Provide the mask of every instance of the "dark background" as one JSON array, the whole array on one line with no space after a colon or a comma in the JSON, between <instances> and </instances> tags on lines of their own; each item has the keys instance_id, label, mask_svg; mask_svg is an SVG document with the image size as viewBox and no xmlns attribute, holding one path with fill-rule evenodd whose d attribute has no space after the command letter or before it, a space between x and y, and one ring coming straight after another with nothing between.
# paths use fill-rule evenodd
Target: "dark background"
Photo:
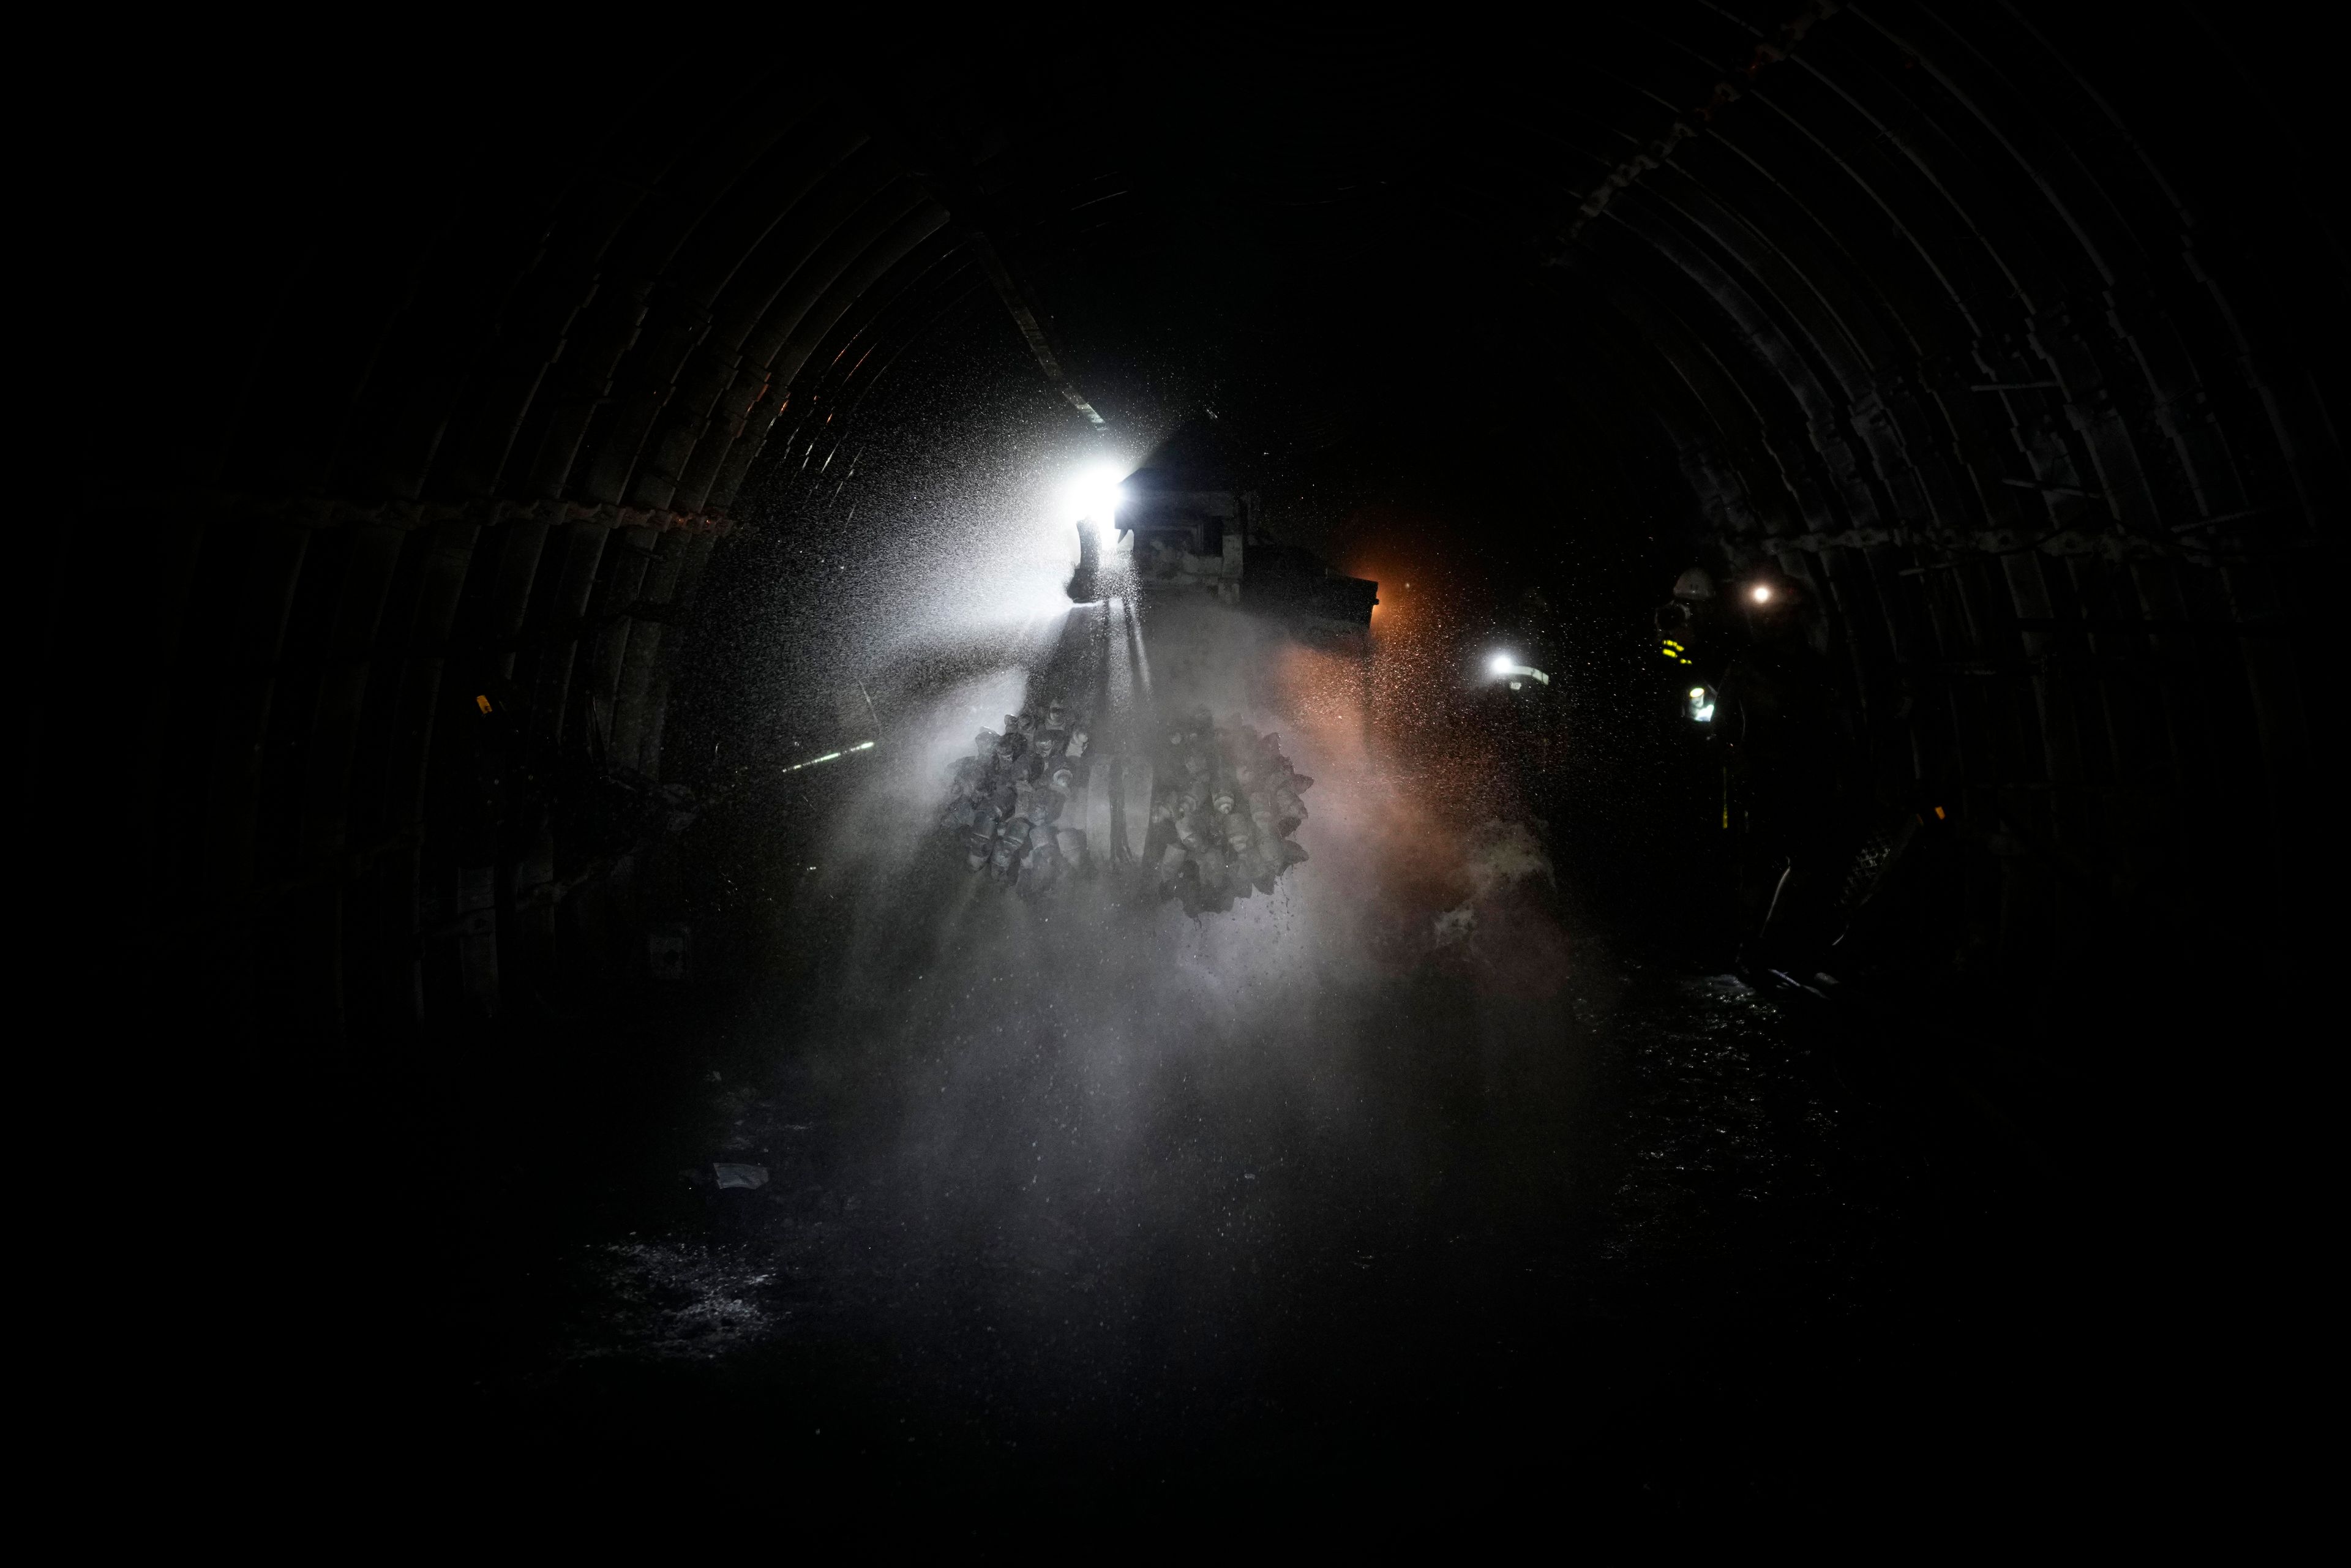
<instances>
[{"instance_id":1,"label":"dark background","mask_svg":"<svg viewBox=\"0 0 2351 1568\"><path fill-rule=\"evenodd\" d=\"M1074 1497L1124 1516L1172 1473L1222 1508L1382 1494L1526 1505L1555 1480L1659 1520L2096 1509L2163 1468L2139 1440L2192 1405L2267 1383L2314 1293L2276 1218L2317 1145L2302 1139L2335 858L2323 716L2339 590L2344 263L2316 37L2202 8L1669 6L1507 31L1298 27L1195 12L1109 39L771 35L690 47L626 29L540 44L398 29L312 40L199 32L61 45L26 163L54 298L56 507L27 546L37 622L26 813L37 966L76 977L101 1080L167 1108L143 1139L206 1218L172 1259L126 1354L171 1418L277 1453L327 1429L471 1462L507 1441L679 1452L796 1401L868 1426L964 1407L889 1357L960 1342L868 1303L859 1344L707 1383L617 1374L619 1418L579 1418L550 1324L601 1298L558 1260L660 1222L767 1248L776 1236L648 1185L706 1145L707 1078L803 1071L742 1044L755 1019L824 1005L825 921L709 894L719 869L795 863L846 807L829 785L660 825L791 739L773 716L852 674L919 704L1001 655L936 612L935 561L1003 545L939 497L1150 443L1205 410L1254 462L1274 531L1383 586L1377 724L1392 767L1473 817L1500 802L1541 824L1561 881L1541 915L1596 954L1525 1030L1582 1031L1590 1047L1501 1112L1421 1057L1355 1068L1395 1126L1458 1152L1481 1263L1453 1269L1433 1219L1362 1312L1310 1260L1294 1317L1219 1308L1214 1322L1343 1324L1261 1351L1284 1415L1214 1395L1203 1416L1076 1425L1040 1467L987 1447L836 1475L907 1496ZM1729 580L1772 565L1811 589L1808 631L1866 732L1877 805L1948 804L1957 826L1920 883L1923 915L1864 1005L1688 989L1729 962L1692 841L1648 613L1693 561ZM1619 1208L1536 1200L1528 1161L1569 1128L1590 1193L1637 1191L1655 1146L1755 1092L1783 1107L1739 1155L1823 1174L1758 1230L1686 1218L1656 1270L1616 1270ZM1498 638L1552 659L1575 746L1559 768L1447 773L1491 728L1458 677ZM888 1093L855 1081L775 1092L830 1117L825 1172L882 1147ZM689 908L715 975L682 997L641 974L643 925ZM468 988L458 925L479 872L503 958L493 998ZM1460 980L1398 979L1395 1039L1436 1039ZM1017 304L1108 432L1095 434L1014 325ZM467 727L492 689L518 727L495 748ZM1502 1279L1530 1267L1580 1282L1573 1308ZM597 1194L542 1174L585 1162L636 1173ZM570 891L542 922L523 895L540 860ZM1038 1378L1005 1374L998 1396L1030 1412L1059 1407ZM1704 1067L1722 1034L1754 1030L1756 1067ZM1736 1208L1706 1175L1679 1188L1690 1215ZM661 871L620 888L609 864L634 843ZM1227 1137L1268 1101L1235 1092Z\"/></svg>"}]
</instances>

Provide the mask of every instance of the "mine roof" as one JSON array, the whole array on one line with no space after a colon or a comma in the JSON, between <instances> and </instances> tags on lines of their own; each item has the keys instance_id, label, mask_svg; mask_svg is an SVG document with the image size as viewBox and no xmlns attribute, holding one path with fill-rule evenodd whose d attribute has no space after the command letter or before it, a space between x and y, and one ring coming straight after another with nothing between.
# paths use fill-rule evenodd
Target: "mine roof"
<instances>
[{"instance_id":1,"label":"mine roof","mask_svg":"<svg viewBox=\"0 0 2351 1568\"><path fill-rule=\"evenodd\" d=\"M1246 470L1245 456L1217 422L1202 413L1188 418L1155 447L1126 481L1142 487L1167 490L1231 490L1239 488Z\"/></svg>"}]
</instances>

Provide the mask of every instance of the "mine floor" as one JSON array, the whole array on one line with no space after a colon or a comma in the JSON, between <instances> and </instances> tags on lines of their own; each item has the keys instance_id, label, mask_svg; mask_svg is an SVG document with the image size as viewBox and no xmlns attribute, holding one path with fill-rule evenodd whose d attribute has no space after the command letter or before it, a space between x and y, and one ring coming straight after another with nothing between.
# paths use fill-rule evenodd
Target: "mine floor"
<instances>
[{"instance_id":1,"label":"mine floor","mask_svg":"<svg viewBox=\"0 0 2351 1568\"><path fill-rule=\"evenodd\" d=\"M734 972L617 992L611 1007L540 1008L357 1071L347 1093L310 1109L349 1155L297 1201L338 1265L285 1286L310 1306L254 1330L295 1378L296 1428L351 1432L406 1457L485 1455L500 1464L634 1456L759 1478L806 1501L872 1495L878 1533L951 1520L951 1533L1013 1542L1045 1521L1202 1521L1349 1506L1353 1528L1583 1506L1665 1522L1988 1516L2066 1492L2086 1462L2079 1432L2116 1418L2112 1324L2085 1285L2105 1268L2094 1184L2052 1158L2033 1111L2064 1111L2065 1083L2003 1081L1997 1045L1972 1048L1928 1018L1697 972L1577 913L1574 876L1538 822L1426 810L1331 705L1294 702L1289 744L1318 785L1306 864L1228 915L1195 920L1109 876L1033 901L965 871L953 843L923 837L932 790L877 769L753 871L719 820L703 858L733 868ZM1350 666L1300 654L1293 687L1347 686ZM916 729L968 735L956 694ZM758 1186L722 1186L720 1166L757 1166Z\"/></svg>"}]
</instances>

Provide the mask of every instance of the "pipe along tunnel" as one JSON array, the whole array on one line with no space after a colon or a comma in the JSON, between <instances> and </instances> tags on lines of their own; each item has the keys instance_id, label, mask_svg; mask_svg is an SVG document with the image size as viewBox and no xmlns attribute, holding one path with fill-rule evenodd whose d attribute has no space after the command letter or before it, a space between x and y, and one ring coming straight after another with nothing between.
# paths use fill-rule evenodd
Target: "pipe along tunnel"
<instances>
[{"instance_id":1,"label":"pipe along tunnel","mask_svg":"<svg viewBox=\"0 0 2351 1568\"><path fill-rule=\"evenodd\" d=\"M427 38L268 78L229 38L109 44L43 173L77 244L71 504L28 538L43 624L29 725L35 950L100 1082L145 1106L114 1212L171 1235L134 1381L224 1457L368 1450L469 1470L501 1455L726 1455L807 1498L891 1497L872 1530L1292 1515L1371 1521L1554 1506L1664 1522L2105 1513L2244 1341L2193 1303L2216 1286L2291 1322L2309 1297L2245 1185L2300 1190L2295 998L2326 972L2335 840L2317 744L2339 638L2345 259L2308 40L2216 10L1739 2L1568 14L1520 37L1449 38L1201 15L1142 48L1069 38L733 50L576 38L560 59ZM1301 810L1252 818L1274 737Z\"/></svg>"}]
</instances>

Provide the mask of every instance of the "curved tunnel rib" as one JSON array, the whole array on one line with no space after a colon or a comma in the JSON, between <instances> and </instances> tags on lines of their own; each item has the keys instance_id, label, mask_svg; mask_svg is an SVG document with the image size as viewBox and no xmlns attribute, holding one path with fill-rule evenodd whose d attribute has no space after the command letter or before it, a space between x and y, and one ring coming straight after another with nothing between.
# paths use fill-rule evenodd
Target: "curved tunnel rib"
<instances>
[{"instance_id":1,"label":"curved tunnel rib","mask_svg":"<svg viewBox=\"0 0 2351 1568\"><path fill-rule=\"evenodd\" d=\"M2292 337L2252 345L2246 298L2273 298L2244 247L2213 243L2084 69L2011 12L1959 25L1931 7L1815 5L1741 28L1726 12L1687 36L1664 28L1652 104L1696 106L1593 191L1569 227L1554 279L1567 357L1604 357L1569 403L1592 406L1613 377L1656 434L1656 456L1692 486L1689 523L1720 570L1772 558L1819 591L1864 702L1915 697L1911 733L1880 766L1943 779L1971 818L2006 821L2065 862L2135 887L2238 878L2227 904L2278 939L2301 917L2274 847L2249 863L2188 848L2217 819L2259 810L2271 842L2307 787L2312 746L2296 655L2274 626L2301 613L2294 586L2335 526L2317 500L2339 465L2331 395ZM1047 239L1055 199L1081 204L1102 182L1070 166L1046 130L1015 129L996 163L914 173L904 161L928 131L780 78L597 141L496 148L473 180L370 162L282 294L233 426L172 472L112 474L60 567L81 580L112 530L110 507L181 518L172 546L142 569L168 664L155 722L173 733L119 774L171 872L164 903L253 911L266 889L337 903L396 865L429 883L457 875L426 779L459 764L454 726L484 680L516 678L519 660L548 739L577 745L595 721L632 767L654 769L682 627L629 613L686 601L772 433L831 451L852 438L820 389L844 325L903 338L894 318L975 264L934 191L988 201L1025 246ZM175 758L210 756L206 806L159 817ZM2198 760L2220 736L2258 757L2262 782L2248 796ZM2170 824L2126 851L2095 820L2126 798ZM274 801L308 800L296 844L254 837ZM47 717L55 749L109 743L77 734L71 707ZM433 926L426 902L371 941ZM2005 764L1995 729L2031 737Z\"/></svg>"},{"instance_id":2,"label":"curved tunnel rib","mask_svg":"<svg viewBox=\"0 0 2351 1568\"><path fill-rule=\"evenodd\" d=\"M1458 491L1459 553L1577 607L1593 674L1566 677L1595 750L1649 695L1627 659L1674 571L1799 583L1853 713L1873 810L1953 832L1911 999L2014 1024L2084 1072L2144 1055L2114 998L2269 986L2314 961L2328 868L2310 866L2340 573L2345 256L2292 99L2234 62L2235 26L2187 4L2158 5L2127 40L2062 8L1740 0L1660 5L1510 52L1215 23L1139 60L1089 47L946 57L906 46L770 72L704 50L645 68L655 107L544 102L494 62L423 95L435 110L389 128L348 107L203 131L102 172L141 228L91 266L92 347L65 516L34 530L43 608L29 763L61 947L104 930L96 967L200 1044L177 1071L265 1086L371 1069L436 1040L467 1051L643 959L650 842L719 788L721 745L883 655L843 632L945 580L883 517L1066 424L1070 451L1109 452L1192 405L1224 406L1309 513L1348 482L1359 521L1413 484ZM1650 785L1633 749L1558 769L1558 799L1632 822ZM1064 82L1119 83L1101 115L1071 113ZM891 557L897 601L846 564ZM1139 638L1132 602L1100 618ZM373 83L351 105L408 101Z\"/></svg>"}]
</instances>

